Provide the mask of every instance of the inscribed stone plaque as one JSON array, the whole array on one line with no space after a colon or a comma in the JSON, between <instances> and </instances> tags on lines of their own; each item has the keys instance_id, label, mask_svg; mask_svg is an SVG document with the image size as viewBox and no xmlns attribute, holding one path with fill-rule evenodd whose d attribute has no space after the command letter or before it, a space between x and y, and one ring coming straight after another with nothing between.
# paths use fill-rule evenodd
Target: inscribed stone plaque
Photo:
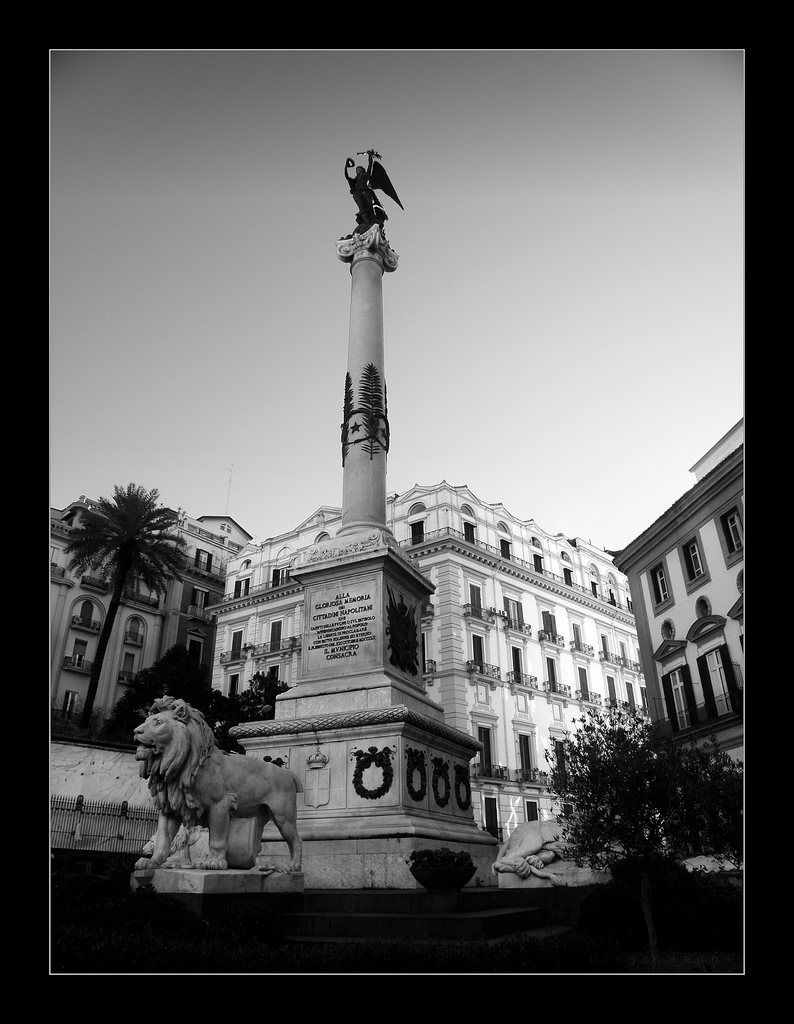
<instances>
[{"instance_id":1,"label":"inscribed stone plaque","mask_svg":"<svg viewBox=\"0 0 794 1024\"><path fill-rule=\"evenodd\" d=\"M381 618L379 585L373 579L346 584L337 584L312 592L309 596L308 631L306 672L327 674L329 670L357 669L369 667L377 661Z\"/></svg>"}]
</instances>

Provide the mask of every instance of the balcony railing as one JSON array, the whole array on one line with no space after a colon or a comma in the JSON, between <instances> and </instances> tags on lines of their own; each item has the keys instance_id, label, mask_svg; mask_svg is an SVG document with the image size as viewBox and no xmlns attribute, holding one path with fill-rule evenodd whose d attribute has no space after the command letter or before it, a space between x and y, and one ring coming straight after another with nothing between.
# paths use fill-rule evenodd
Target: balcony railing
<instances>
[{"instance_id":1,"label":"balcony railing","mask_svg":"<svg viewBox=\"0 0 794 1024\"><path fill-rule=\"evenodd\" d=\"M512 770L512 776L513 780L521 784L529 784L534 783L544 785L548 783L548 773L536 768L520 768Z\"/></svg>"},{"instance_id":2,"label":"balcony railing","mask_svg":"<svg viewBox=\"0 0 794 1024\"><path fill-rule=\"evenodd\" d=\"M137 673L122 671L118 672L118 682L128 684L135 682L137 678Z\"/></svg>"},{"instance_id":3,"label":"balcony railing","mask_svg":"<svg viewBox=\"0 0 794 1024\"><path fill-rule=\"evenodd\" d=\"M205 621L211 620L211 615L202 607L194 604L188 606L187 613L189 617Z\"/></svg>"},{"instance_id":4,"label":"balcony railing","mask_svg":"<svg viewBox=\"0 0 794 1024\"><path fill-rule=\"evenodd\" d=\"M300 637L296 636L290 636L271 641L258 644L253 648L252 655L254 658L262 657L280 652L292 650L297 646L300 641Z\"/></svg>"},{"instance_id":5,"label":"balcony railing","mask_svg":"<svg viewBox=\"0 0 794 1024\"><path fill-rule=\"evenodd\" d=\"M543 684L543 689L547 692L571 698L571 687L567 684L565 684L547 680Z\"/></svg>"},{"instance_id":6,"label":"balcony railing","mask_svg":"<svg viewBox=\"0 0 794 1024\"><path fill-rule=\"evenodd\" d=\"M55 578L64 578L66 572L65 568L54 563L51 563L51 576Z\"/></svg>"},{"instance_id":7,"label":"balcony railing","mask_svg":"<svg viewBox=\"0 0 794 1024\"><path fill-rule=\"evenodd\" d=\"M497 679L501 679L501 672L500 667L472 660L466 662L466 668L469 673L474 673L491 678Z\"/></svg>"},{"instance_id":8,"label":"balcony railing","mask_svg":"<svg viewBox=\"0 0 794 1024\"><path fill-rule=\"evenodd\" d=\"M76 628L84 629L89 631L98 633L100 629L100 622L80 615L72 615L72 626Z\"/></svg>"},{"instance_id":9,"label":"balcony railing","mask_svg":"<svg viewBox=\"0 0 794 1024\"><path fill-rule=\"evenodd\" d=\"M222 652L220 656L220 663L224 664L236 661L241 661L246 659L248 654L247 650L235 648L226 652Z\"/></svg>"},{"instance_id":10,"label":"balcony railing","mask_svg":"<svg viewBox=\"0 0 794 1024\"><path fill-rule=\"evenodd\" d=\"M594 657L594 648L591 646L575 640L569 641L571 650L581 653L590 657Z\"/></svg>"},{"instance_id":11,"label":"balcony railing","mask_svg":"<svg viewBox=\"0 0 794 1024\"><path fill-rule=\"evenodd\" d=\"M504 627L524 634L528 636L532 636L532 627L520 620L512 618L504 613L500 613L504 623Z\"/></svg>"},{"instance_id":12,"label":"balcony railing","mask_svg":"<svg viewBox=\"0 0 794 1024\"><path fill-rule=\"evenodd\" d=\"M465 604L463 607L463 613L465 617L472 617L490 623L494 622L495 613L491 610L475 604Z\"/></svg>"},{"instance_id":13,"label":"balcony railing","mask_svg":"<svg viewBox=\"0 0 794 1024\"><path fill-rule=\"evenodd\" d=\"M518 671L512 671L507 673L507 681L514 684L537 688L538 680L536 676Z\"/></svg>"},{"instance_id":14,"label":"balcony railing","mask_svg":"<svg viewBox=\"0 0 794 1024\"><path fill-rule=\"evenodd\" d=\"M588 703L599 705L601 704L601 699L600 694L592 690L582 691L584 690L576 690L575 695L576 699L584 701Z\"/></svg>"},{"instance_id":15,"label":"balcony railing","mask_svg":"<svg viewBox=\"0 0 794 1024\"><path fill-rule=\"evenodd\" d=\"M548 642L560 647L565 647L565 642L564 637L546 630L540 630L538 634L538 639L541 641Z\"/></svg>"},{"instance_id":16,"label":"balcony railing","mask_svg":"<svg viewBox=\"0 0 794 1024\"><path fill-rule=\"evenodd\" d=\"M677 715L675 722L671 721L664 706L663 717L654 721L654 727L667 734L672 733L678 734L700 729L707 726L712 728L726 721L743 717L743 688L728 691L727 694L715 695L714 703L700 703Z\"/></svg>"},{"instance_id":17,"label":"balcony railing","mask_svg":"<svg viewBox=\"0 0 794 1024\"><path fill-rule=\"evenodd\" d=\"M73 656L65 656L63 662L63 668L73 671L80 672L86 674L90 674L93 663L84 659L82 655Z\"/></svg>"},{"instance_id":18,"label":"balcony railing","mask_svg":"<svg viewBox=\"0 0 794 1024\"><path fill-rule=\"evenodd\" d=\"M510 774L509 769L505 766L488 763L473 762L471 766L471 777L475 779L478 778L502 781L510 781Z\"/></svg>"},{"instance_id":19,"label":"balcony railing","mask_svg":"<svg viewBox=\"0 0 794 1024\"><path fill-rule=\"evenodd\" d=\"M143 636L141 633L130 631L124 633L124 642L138 646L142 646L143 642Z\"/></svg>"},{"instance_id":20,"label":"balcony railing","mask_svg":"<svg viewBox=\"0 0 794 1024\"><path fill-rule=\"evenodd\" d=\"M437 664L435 660L431 659L425 659L423 671L423 675L430 675L435 673L437 669Z\"/></svg>"}]
</instances>

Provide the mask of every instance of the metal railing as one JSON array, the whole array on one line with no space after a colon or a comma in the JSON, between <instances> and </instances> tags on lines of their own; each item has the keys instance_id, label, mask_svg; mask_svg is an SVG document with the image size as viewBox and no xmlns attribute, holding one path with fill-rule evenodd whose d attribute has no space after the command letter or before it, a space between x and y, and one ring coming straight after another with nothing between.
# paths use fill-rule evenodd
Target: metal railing
<instances>
[{"instance_id":1,"label":"metal railing","mask_svg":"<svg viewBox=\"0 0 794 1024\"><path fill-rule=\"evenodd\" d=\"M492 665L472 660L466 663L467 672L476 673L490 678L501 679L501 669L497 666Z\"/></svg>"},{"instance_id":2,"label":"metal railing","mask_svg":"<svg viewBox=\"0 0 794 1024\"><path fill-rule=\"evenodd\" d=\"M512 671L507 674L507 681L514 684L537 688L538 680L536 676L519 671Z\"/></svg>"},{"instance_id":3,"label":"metal railing","mask_svg":"<svg viewBox=\"0 0 794 1024\"><path fill-rule=\"evenodd\" d=\"M479 778L503 781L510 781L510 770L506 766L488 763L473 762L470 767L471 777L475 779Z\"/></svg>"},{"instance_id":4,"label":"metal railing","mask_svg":"<svg viewBox=\"0 0 794 1024\"><path fill-rule=\"evenodd\" d=\"M75 797L51 796L51 843L53 850L100 851L110 853L138 853L157 831L158 812L154 807L132 806L126 802L118 803L98 801L88 801L82 795Z\"/></svg>"}]
</instances>

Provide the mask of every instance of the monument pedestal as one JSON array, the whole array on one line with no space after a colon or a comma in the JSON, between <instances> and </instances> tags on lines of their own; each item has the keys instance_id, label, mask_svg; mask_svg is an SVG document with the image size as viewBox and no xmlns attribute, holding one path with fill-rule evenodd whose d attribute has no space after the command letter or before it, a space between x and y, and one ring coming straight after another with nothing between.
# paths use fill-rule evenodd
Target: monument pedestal
<instances>
[{"instance_id":1,"label":"monument pedestal","mask_svg":"<svg viewBox=\"0 0 794 1024\"><path fill-rule=\"evenodd\" d=\"M237 726L230 733L249 755L283 761L301 778L304 792L298 796L298 826L303 842L303 866L307 888L419 888L404 861L416 849L446 846L469 851L477 867L476 884L495 884L490 871L497 849L496 840L475 825L468 762L481 749L478 740L445 724L442 708L428 697L423 688L419 628L422 606L434 589L402 553L385 528L344 535L309 548L291 574L305 585L305 618L300 677L297 685L277 699L275 720ZM265 827L261 860L278 864L287 851L274 827Z\"/></svg>"}]
</instances>

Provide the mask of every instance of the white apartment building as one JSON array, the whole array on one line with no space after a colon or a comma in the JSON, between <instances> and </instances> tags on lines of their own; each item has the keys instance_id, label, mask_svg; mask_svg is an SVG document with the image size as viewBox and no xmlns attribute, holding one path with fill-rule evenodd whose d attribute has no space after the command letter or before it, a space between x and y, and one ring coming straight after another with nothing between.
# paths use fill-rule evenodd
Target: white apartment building
<instances>
[{"instance_id":1,"label":"white apartment building","mask_svg":"<svg viewBox=\"0 0 794 1024\"><path fill-rule=\"evenodd\" d=\"M482 753L471 766L475 819L489 832L504 839L520 822L553 816L553 799L547 789L545 752L571 732L586 708L616 701L643 711L647 706L627 578L616 569L610 554L582 540L544 532L533 520L520 520L500 505L483 502L467 487L442 483L388 496L386 523L405 552L436 588L422 614L423 684L429 696L443 707L446 723L480 740ZM341 524L341 509L324 506L289 533L246 547L227 563L225 598L210 610L217 615L217 639L212 685L227 695L245 690L256 672L275 674L289 686L298 685L304 619L302 586L289 573L299 551L327 537L334 537Z\"/></svg>"}]
</instances>

